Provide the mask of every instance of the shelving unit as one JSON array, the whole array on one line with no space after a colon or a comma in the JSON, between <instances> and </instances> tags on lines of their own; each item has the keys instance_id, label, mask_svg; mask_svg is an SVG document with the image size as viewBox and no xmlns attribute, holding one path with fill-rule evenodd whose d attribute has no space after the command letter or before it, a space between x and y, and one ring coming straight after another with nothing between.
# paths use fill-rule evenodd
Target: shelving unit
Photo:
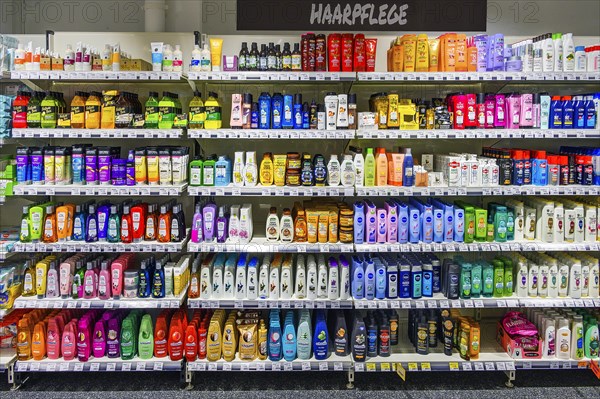
<instances>
[{"instance_id":1,"label":"shelving unit","mask_svg":"<svg viewBox=\"0 0 600 399\"><path fill-rule=\"evenodd\" d=\"M179 139L183 138L183 129L64 129L60 128L52 129L39 129L30 128L26 129L12 129L12 138L47 138L51 139L66 138L81 138L104 139L145 139L158 138Z\"/></svg>"},{"instance_id":2,"label":"shelving unit","mask_svg":"<svg viewBox=\"0 0 600 399\"><path fill-rule=\"evenodd\" d=\"M513 360L494 340L493 327L486 326L479 359L466 362L455 352L449 357L437 350L425 356L416 354L406 338L406 330L400 333L401 343L390 357L369 359L365 362L355 362L351 356L275 362L268 360L210 362L204 359L190 362L161 359L92 359L87 362L56 360L16 361L16 356L0 358L0 372L14 364L15 372L186 371L186 382L192 381L189 373L215 371L339 371L347 372L450 371L504 371L514 376L515 370L588 368L589 360ZM457 86L520 84L582 85L586 87L600 83L600 73L536 73L504 72L460 73L326 72L201 72L177 73L124 71L120 72L22 71L2 74L2 79L55 83L112 84L116 82L195 85L199 83L218 85L226 92L236 84L265 85L324 85L349 88L394 88L447 85L448 91ZM600 129L507 129L429 130L361 129L356 130L238 129L224 128L216 130L191 129L14 129L12 138L0 141L16 145L16 139L170 139L165 144L181 143L183 139L196 139L208 145L222 139L239 149L258 140L295 140L290 147L315 141L315 149L326 140L339 144L352 140L389 140L389 145L397 145L391 140L425 140L437 149L449 140L463 140L473 145L478 140L504 140L552 139L552 145L563 143L559 139L600 140ZM176 309L186 306L191 309L352 309L356 310L395 309L399 310L452 308L472 310L477 314L486 309L600 307L600 298L478 298L449 300L438 293L431 298L399 299L258 299L187 298L187 290L175 298L125 298L105 300L21 297L16 299L14 308L75 309ZM600 186L409 187L190 187L186 183L172 186L131 186L15 185L14 196L74 196L123 197L146 196L175 197L214 197L385 197L435 196L457 197L468 196L599 196ZM128 252L155 253L160 252L181 253L185 252L314 253L329 254L431 252L491 253L545 251L600 252L600 242L565 243L523 242L490 243L486 242L466 243L349 244L337 243L273 243L256 236L248 243L191 243L188 238L179 243L140 242L134 244L69 242L51 243L14 243L14 253L57 252ZM0 311L0 317L6 316L11 310Z\"/></svg>"},{"instance_id":3,"label":"shelving unit","mask_svg":"<svg viewBox=\"0 0 600 399\"><path fill-rule=\"evenodd\" d=\"M128 186L96 185L39 185L35 184L27 185L21 184L13 186L13 195L60 195L83 196L179 196L183 194L187 187L187 183L174 185L160 185L152 186L148 185Z\"/></svg>"}]
</instances>

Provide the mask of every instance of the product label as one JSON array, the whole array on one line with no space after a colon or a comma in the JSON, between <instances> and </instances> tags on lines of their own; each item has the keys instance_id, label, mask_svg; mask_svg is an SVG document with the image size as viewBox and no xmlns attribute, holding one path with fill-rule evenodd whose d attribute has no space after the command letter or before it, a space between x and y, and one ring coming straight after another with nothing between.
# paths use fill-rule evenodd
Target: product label
<instances>
[{"instance_id":1,"label":"product label","mask_svg":"<svg viewBox=\"0 0 600 399\"><path fill-rule=\"evenodd\" d=\"M221 107L219 106L207 106L205 107L206 113L206 120L209 121L220 121L221 119Z\"/></svg>"}]
</instances>

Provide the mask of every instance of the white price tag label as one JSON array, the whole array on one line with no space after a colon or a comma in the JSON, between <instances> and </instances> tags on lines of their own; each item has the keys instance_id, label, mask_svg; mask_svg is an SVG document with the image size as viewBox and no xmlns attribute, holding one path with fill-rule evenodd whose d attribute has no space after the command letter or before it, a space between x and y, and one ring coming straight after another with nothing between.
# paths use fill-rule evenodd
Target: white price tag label
<instances>
[{"instance_id":1,"label":"white price tag label","mask_svg":"<svg viewBox=\"0 0 600 399\"><path fill-rule=\"evenodd\" d=\"M130 371L131 369L131 363L129 362L125 362L121 364L121 371Z\"/></svg>"},{"instance_id":2,"label":"white price tag label","mask_svg":"<svg viewBox=\"0 0 600 399\"><path fill-rule=\"evenodd\" d=\"M329 367L328 362L319 362L319 371L328 371L329 369Z\"/></svg>"},{"instance_id":3,"label":"white price tag label","mask_svg":"<svg viewBox=\"0 0 600 399\"><path fill-rule=\"evenodd\" d=\"M164 363L160 362L155 362L153 365L153 370L156 371L162 371L164 366Z\"/></svg>"},{"instance_id":4,"label":"white price tag label","mask_svg":"<svg viewBox=\"0 0 600 399\"><path fill-rule=\"evenodd\" d=\"M481 371L485 370L484 364L481 362L473 362L474 368L477 371Z\"/></svg>"},{"instance_id":5,"label":"white price tag label","mask_svg":"<svg viewBox=\"0 0 600 399\"><path fill-rule=\"evenodd\" d=\"M401 308L404 309L410 309L411 307L411 301L409 300L403 300L405 301L401 301Z\"/></svg>"},{"instance_id":6,"label":"white price tag label","mask_svg":"<svg viewBox=\"0 0 600 399\"><path fill-rule=\"evenodd\" d=\"M311 369L311 363L309 362L302 362L302 371L310 371Z\"/></svg>"},{"instance_id":7,"label":"white price tag label","mask_svg":"<svg viewBox=\"0 0 600 399\"><path fill-rule=\"evenodd\" d=\"M223 364L222 370L225 371L231 371L232 369L232 364L228 362L224 363Z\"/></svg>"},{"instance_id":8,"label":"white price tag label","mask_svg":"<svg viewBox=\"0 0 600 399\"><path fill-rule=\"evenodd\" d=\"M217 371L218 367L217 363L211 362L209 363L208 364L208 371Z\"/></svg>"},{"instance_id":9,"label":"white price tag label","mask_svg":"<svg viewBox=\"0 0 600 399\"><path fill-rule=\"evenodd\" d=\"M75 363L74 366L73 371L80 372L84 370L84 363Z\"/></svg>"},{"instance_id":10,"label":"white price tag label","mask_svg":"<svg viewBox=\"0 0 600 399\"><path fill-rule=\"evenodd\" d=\"M492 362L485 362L485 370L488 371L495 371L495 364Z\"/></svg>"},{"instance_id":11,"label":"white price tag label","mask_svg":"<svg viewBox=\"0 0 600 399\"><path fill-rule=\"evenodd\" d=\"M63 362L65 363L60 363L59 366L59 371L63 372L64 371L68 371L69 369L69 363Z\"/></svg>"},{"instance_id":12,"label":"white price tag label","mask_svg":"<svg viewBox=\"0 0 600 399\"><path fill-rule=\"evenodd\" d=\"M48 363L46 366L46 371L51 372L57 371L56 370L56 363Z\"/></svg>"},{"instance_id":13,"label":"white price tag label","mask_svg":"<svg viewBox=\"0 0 600 399\"><path fill-rule=\"evenodd\" d=\"M40 363L39 363L35 361L30 364L30 371L39 371L40 369Z\"/></svg>"},{"instance_id":14,"label":"white price tag label","mask_svg":"<svg viewBox=\"0 0 600 399\"><path fill-rule=\"evenodd\" d=\"M472 364L468 362L464 362L463 364L462 362L462 367L463 371L472 371Z\"/></svg>"},{"instance_id":15,"label":"white price tag label","mask_svg":"<svg viewBox=\"0 0 600 399\"><path fill-rule=\"evenodd\" d=\"M99 363L91 363L90 366L90 371L99 371L100 365Z\"/></svg>"}]
</instances>

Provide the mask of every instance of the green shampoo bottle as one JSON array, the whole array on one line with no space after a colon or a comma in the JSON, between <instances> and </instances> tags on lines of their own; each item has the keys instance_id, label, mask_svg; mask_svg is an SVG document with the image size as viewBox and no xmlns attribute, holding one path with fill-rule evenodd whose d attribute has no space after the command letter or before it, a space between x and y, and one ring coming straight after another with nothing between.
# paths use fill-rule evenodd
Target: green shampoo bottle
<instances>
[{"instance_id":1,"label":"green shampoo bottle","mask_svg":"<svg viewBox=\"0 0 600 399\"><path fill-rule=\"evenodd\" d=\"M139 331L138 340L138 351L140 359L148 359L152 358L154 350L154 343L153 336L154 338L152 323L152 318L148 313L143 315Z\"/></svg>"}]
</instances>

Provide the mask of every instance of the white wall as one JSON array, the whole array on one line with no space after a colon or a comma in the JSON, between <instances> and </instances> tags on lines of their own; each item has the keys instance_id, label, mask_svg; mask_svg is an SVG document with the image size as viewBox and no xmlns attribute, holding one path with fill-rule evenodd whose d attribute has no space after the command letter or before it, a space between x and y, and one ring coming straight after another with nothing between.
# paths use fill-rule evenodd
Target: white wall
<instances>
[{"instance_id":1,"label":"white wall","mask_svg":"<svg viewBox=\"0 0 600 399\"><path fill-rule=\"evenodd\" d=\"M144 30L144 21L143 0L0 0L0 33L42 33L47 29L58 31L89 31L138 32ZM539 34L545 32L572 32L576 35L596 36L600 34L600 26L598 19L600 12L600 0L488 0L488 33L503 33L518 36ZM241 33L236 30L236 0L167 0L168 9L166 13L166 30L170 32L180 32L201 30L207 33L219 35Z\"/></svg>"}]
</instances>

